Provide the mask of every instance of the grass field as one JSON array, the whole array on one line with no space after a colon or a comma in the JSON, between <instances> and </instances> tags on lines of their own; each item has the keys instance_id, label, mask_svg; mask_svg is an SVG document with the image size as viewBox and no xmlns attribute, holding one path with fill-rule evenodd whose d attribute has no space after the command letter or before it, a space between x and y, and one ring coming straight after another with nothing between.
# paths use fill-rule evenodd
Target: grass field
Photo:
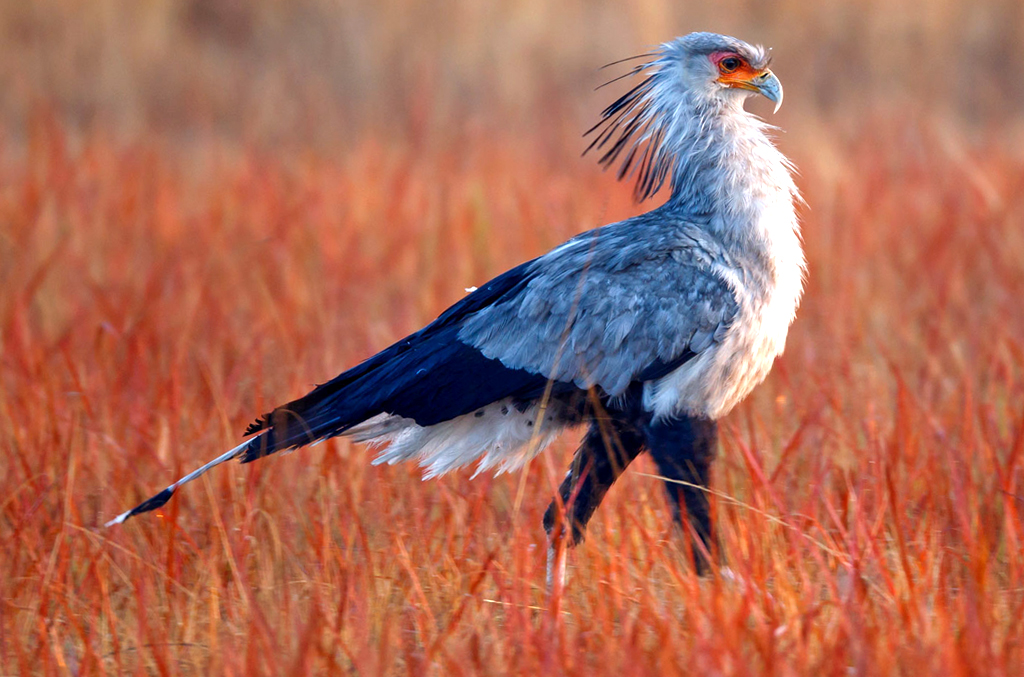
<instances>
[{"instance_id":1,"label":"grass field","mask_svg":"<svg viewBox=\"0 0 1024 677\"><path fill-rule=\"evenodd\" d=\"M724 421L713 503L734 580L697 578L672 527L653 464L643 458L615 485L570 562L568 587L558 605L545 593L542 514L568 463L575 440L563 439L518 475L469 479L470 471L423 483L414 466L373 467L367 449L338 440L253 464L223 466L180 492L163 510L108 530L101 524L237 442L248 421L423 325L472 286L589 228L646 210L580 153L579 130L607 99L542 78L500 83L474 113L448 118L459 74L427 75L393 116L368 122L391 94L354 106L339 100L341 120L304 135L301 115L278 127L270 92L238 126L219 126L236 104L215 98L216 78L195 90L205 122L192 133L194 106L157 119L117 98L117 82L97 88L50 78L43 63L29 89L0 97L6 123L0 142L0 642L1 674L429 674L1024 675L1024 136L1012 115L933 114L925 105L878 106L868 88L854 114L832 115L791 52L796 87L787 80L785 43L777 40L778 72L788 90L780 144L799 166L810 283L787 349L768 381ZM521 110L504 99L533 88L549 94ZM208 54L192 44L186 62L204 64ZM308 111L336 100L311 97Z\"/></svg>"}]
</instances>

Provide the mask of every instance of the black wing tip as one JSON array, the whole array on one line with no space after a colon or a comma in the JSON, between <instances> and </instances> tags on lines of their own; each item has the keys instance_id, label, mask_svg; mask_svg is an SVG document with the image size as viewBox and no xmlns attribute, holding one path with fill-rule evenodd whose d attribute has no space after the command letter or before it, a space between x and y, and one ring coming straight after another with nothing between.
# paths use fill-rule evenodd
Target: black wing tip
<instances>
[{"instance_id":1,"label":"black wing tip","mask_svg":"<svg viewBox=\"0 0 1024 677\"><path fill-rule=\"evenodd\" d=\"M268 454L261 453L259 449L248 448L245 452L239 459L239 464L247 464L258 460Z\"/></svg>"},{"instance_id":2,"label":"black wing tip","mask_svg":"<svg viewBox=\"0 0 1024 677\"><path fill-rule=\"evenodd\" d=\"M288 447L279 447L274 440L270 439L273 435L273 428L271 431L257 438L250 440L239 457L239 463L244 464L250 463Z\"/></svg>"},{"instance_id":3,"label":"black wing tip","mask_svg":"<svg viewBox=\"0 0 1024 677\"><path fill-rule=\"evenodd\" d=\"M304 446L332 436L338 433L333 433L329 435L315 435L307 429L304 433L304 437L280 439L274 437L274 430L272 427L269 431L259 437L249 440L244 450L238 457L241 464L247 464L276 453Z\"/></svg>"},{"instance_id":4,"label":"black wing tip","mask_svg":"<svg viewBox=\"0 0 1024 677\"><path fill-rule=\"evenodd\" d=\"M104 525L107 527L122 523L131 517L143 513L155 510L165 505L174 494L174 489L169 487L162 491L130 510L118 516Z\"/></svg>"},{"instance_id":5,"label":"black wing tip","mask_svg":"<svg viewBox=\"0 0 1024 677\"><path fill-rule=\"evenodd\" d=\"M248 425L243 435L244 436L248 436L267 429L270 425L270 415L268 414L256 419L256 420Z\"/></svg>"}]
</instances>

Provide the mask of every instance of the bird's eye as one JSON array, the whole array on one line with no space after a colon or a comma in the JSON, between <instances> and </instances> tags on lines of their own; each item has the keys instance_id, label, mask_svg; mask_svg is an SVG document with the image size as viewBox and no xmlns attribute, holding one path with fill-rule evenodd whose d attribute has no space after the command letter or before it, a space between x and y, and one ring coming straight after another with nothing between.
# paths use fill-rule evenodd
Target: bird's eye
<instances>
[{"instance_id":1,"label":"bird's eye","mask_svg":"<svg viewBox=\"0 0 1024 677\"><path fill-rule=\"evenodd\" d=\"M719 62L719 68L722 73L729 73L733 72L739 68L741 64L741 60L737 57L726 57Z\"/></svg>"}]
</instances>

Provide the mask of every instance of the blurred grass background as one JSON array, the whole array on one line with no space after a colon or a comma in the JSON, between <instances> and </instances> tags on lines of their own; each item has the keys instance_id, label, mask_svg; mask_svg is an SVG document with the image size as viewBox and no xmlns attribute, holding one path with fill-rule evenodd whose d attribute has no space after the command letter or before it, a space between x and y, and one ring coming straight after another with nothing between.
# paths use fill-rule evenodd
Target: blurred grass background
<instances>
[{"instance_id":1,"label":"blurred grass background","mask_svg":"<svg viewBox=\"0 0 1024 677\"><path fill-rule=\"evenodd\" d=\"M184 141L206 133L274 149L284 144L342 149L372 126L390 134L436 132L450 134L474 122L490 128L535 128L555 114L579 124L592 118L598 106L591 89L603 80L596 67L695 29L723 32L775 47L775 66L788 92L783 115L856 118L880 110L895 114L921 108L948 114L970 125L1017 122L1024 100L1024 4L1014 0L965 1L858 0L834 2L723 0L717 3L658 0L631 2L441 0L437 2L346 0L125 0L7 2L0 4L0 114L9 137L22 138L35 111L50 107L70 130L105 129L123 138L160 132Z\"/></svg>"}]
</instances>

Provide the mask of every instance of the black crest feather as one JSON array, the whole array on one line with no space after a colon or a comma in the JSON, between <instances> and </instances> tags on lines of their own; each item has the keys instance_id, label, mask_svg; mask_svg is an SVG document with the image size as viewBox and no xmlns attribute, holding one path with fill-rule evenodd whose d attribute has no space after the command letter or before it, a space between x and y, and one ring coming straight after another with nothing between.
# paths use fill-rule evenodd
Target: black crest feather
<instances>
[{"instance_id":1,"label":"black crest feather","mask_svg":"<svg viewBox=\"0 0 1024 677\"><path fill-rule=\"evenodd\" d=\"M674 160L664 149L664 127L659 124L653 105L653 95L658 75L656 68L660 62L656 59L639 65L603 84L598 89L632 76L643 76L643 80L617 99L602 111L600 120L585 133L584 137L594 135L583 154L593 151L602 153L597 161L607 169L621 161L616 174L619 180L635 177L634 197L639 202L651 197L663 186L671 171ZM611 65L632 59L658 56L654 54L646 54L615 62Z\"/></svg>"}]
</instances>

